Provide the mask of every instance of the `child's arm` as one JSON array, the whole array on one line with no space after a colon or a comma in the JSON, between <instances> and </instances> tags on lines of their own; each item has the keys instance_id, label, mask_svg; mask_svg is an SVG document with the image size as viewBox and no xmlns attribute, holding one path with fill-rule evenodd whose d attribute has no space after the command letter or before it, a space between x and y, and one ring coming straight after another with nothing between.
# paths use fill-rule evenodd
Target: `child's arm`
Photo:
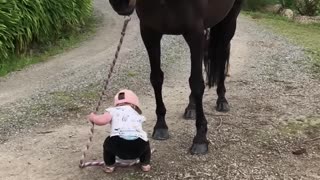
<instances>
[{"instance_id":1,"label":"child's arm","mask_svg":"<svg viewBox=\"0 0 320 180\"><path fill-rule=\"evenodd\" d=\"M110 123L110 122L112 118L111 114L107 112L105 112L105 113L101 115L97 115L93 113L92 112L89 116L89 120L93 123L97 125L102 126L107 124Z\"/></svg>"}]
</instances>

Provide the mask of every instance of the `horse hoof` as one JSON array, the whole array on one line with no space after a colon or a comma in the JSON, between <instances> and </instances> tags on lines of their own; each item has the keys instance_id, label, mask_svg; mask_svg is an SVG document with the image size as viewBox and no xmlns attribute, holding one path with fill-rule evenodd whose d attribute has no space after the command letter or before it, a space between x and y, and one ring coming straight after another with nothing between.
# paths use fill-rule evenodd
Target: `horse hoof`
<instances>
[{"instance_id":1,"label":"horse hoof","mask_svg":"<svg viewBox=\"0 0 320 180\"><path fill-rule=\"evenodd\" d=\"M168 129L155 129L152 136L154 138L152 139L159 140L165 140L169 139L169 136Z\"/></svg>"},{"instance_id":2,"label":"horse hoof","mask_svg":"<svg viewBox=\"0 0 320 180\"><path fill-rule=\"evenodd\" d=\"M208 143L203 143L199 144L195 143L197 144L193 144L190 150L190 153L193 155L202 155L207 154L208 150Z\"/></svg>"},{"instance_id":3,"label":"horse hoof","mask_svg":"<svg viewBox=\"0 0 320 180\"><path fill-rule=\"evenodd\" d=\"M185 110L184 117L183 115L184 119L189 120L195 120L196 118L196 112L195 108L190 108L188 106Z\"/></svg>"},{"instance_id":4,"label":"horse hoof","mask_svg":"<svg viewBox=\"0 0 320 180\"><path fill-rule=\"evenodd\" d=\"M216 110L219 112L228 112L230 109L229 105L227 101L218 101L217 103Z\"/></svg>"}]
</instances>

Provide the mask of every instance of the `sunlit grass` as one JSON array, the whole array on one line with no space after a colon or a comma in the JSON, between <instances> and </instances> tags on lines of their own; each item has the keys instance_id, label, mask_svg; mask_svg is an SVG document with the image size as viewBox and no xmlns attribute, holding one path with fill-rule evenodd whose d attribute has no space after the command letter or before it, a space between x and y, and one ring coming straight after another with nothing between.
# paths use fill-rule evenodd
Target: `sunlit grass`
<instances>
[{"instance_id":1,"label":"sunlit grass","mask_svg":"<svg viewBox=\"0 0 320 180\"><path fill-rule=\"evenodd\" d=\"M316 72L320 73L320 24L300 24L289 20L283 17L276 15L269 14L256 12L243 12L244 15L248 16L253 19L257 22L269 27L276 32L283 35L287 38L292 42L303 47L308 54L312 56L313 68Z\"/></svg>"},{"instance_id":2,"label":"sunlit grass","mask_svg":"<svg viewBox=\"0 0 320 180\"><path fill-rule=\"evenodd\" d=\"M76 47L82 42L89 38L95 32L97 24L101 20L97 17L91 17L86 26L78 32L74 32L63 35L63 38L61 38L52 44L46 44L36 45L42 48L40 49L35 49L36 53L20 56L13 56L15 55L10 56L10 60L0 63L0 76L4 76L11 72L20 70L30 65L48 60L48 58L54 55L64 52L68 50Z\"/></svg>"}]
</instances>

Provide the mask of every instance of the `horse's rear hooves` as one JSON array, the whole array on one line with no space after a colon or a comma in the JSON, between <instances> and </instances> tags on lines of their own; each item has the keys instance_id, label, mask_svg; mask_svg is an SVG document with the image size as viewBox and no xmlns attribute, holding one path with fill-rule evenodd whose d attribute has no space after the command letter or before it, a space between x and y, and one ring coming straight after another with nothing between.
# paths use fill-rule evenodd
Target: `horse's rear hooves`
<instances>
[{"instance_id":1,"label":"horse's rear hooves","mask_svg":"<svg viewBox=\"0 0 320 180\"><path fill-rule=\"evenodd\" d=\"M196 118L196 112L195 108L187 107L185 110L185 112L183 116L184 119L187 120L195 120Z\"/></svg>"},{"instance_id":2,"label":"horse's rear hooves","mask_svg":"<svg viewBox=\"0 0 320 180\"><path fill-rule=\"evenodd\" d=\"M154 129L154 131L152 137L153 139L158 140L165 140L169 139L169 134L168 129Z\"/></svg>"},{"instance_id":3,"label":"horse's rear hooves","mask_svg":"<svg viewBox=\"0 0 320 180\"><path fill-rule=\"evenodd\" d=\"M190 149L190 153L193 155L202 155L207 154L208 150L208 143L204 143L198 144L199 143L194 143Z\"/></svg>"},{"instance_id":4,"label":"horse's rear hooves","mask_svg":"<svg viewBox=\"0 0 320 180\"><path fill-rule=\"evenodd\" d=\"M230 107L227 101L225 100L218 100L217 103L216 110L219 112L226 112L230 111Z\"/></svg>"}]
</instances>

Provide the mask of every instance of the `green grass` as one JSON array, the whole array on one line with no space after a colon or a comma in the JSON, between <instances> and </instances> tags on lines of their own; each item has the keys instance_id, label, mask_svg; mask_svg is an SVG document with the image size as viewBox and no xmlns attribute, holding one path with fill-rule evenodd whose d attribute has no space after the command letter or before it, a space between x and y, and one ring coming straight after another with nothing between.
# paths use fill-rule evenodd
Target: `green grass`
<instances>
[{"instance_id":1,"label":"green grass","mask_svg":"<svg viewBox=\"0 0 320 180\"><path fill-rule=\"evenodd\" d=\"M91 86L91 88L89 87L83 90L76 91L70 92L63 91L59 91L51 93L51 107L55 107L57 109L61 108L63 112L81 112L81 110L87 106L89 102L95 102L95 104L97 100L100 95L96 88L93 87L95 86Z\"/></svg>"},{"instance_id":2,"label":"green grass","mask_svg":"<svg viewBox=\"0 0 320 180\"><path fill-rule=\"evenodd\" d=\"M300 46L304 47L305 51L311 56L312 60L312 67L315 72L320 73L320 24L308 24L308 25L296 23L285 18L277 15L273 15L264 13L254 12L243 12L243 14L268 27L287 38L292 42Z\"/></svg>"},{"instance_id":3,"label":"green grass","mask_svg":"<svg viewBox=\"0 0 320 180\"><path fill-rule=\"evenodd\" d=\"M67 51L78 46L82 42L86 40L93 35L96 29L97 25L101 19L100 17L92 16L84 28L83 28L77 32L74 32L69 34L65 34L64 37L58 40L53 44L46 44L36 45L39 47L32 50L36 53L29 53L29 55L20 56L11 56L9 61L3 62L5 63L0 64L0 77L6 75L11 72L20 70L28 66L36 63L43 62L47 60L54 55Z\"/></svg>"},{"instance_id":4,"label":"green grass","mask_svg":"<svg viewBox=\"0 0 320 180\"><path fill-rule=\"evenodd\" d=\"M286 134L293 135L305 135L311 138L319 137L320 133L320 118L318 117L310 117L305 119L301 119L298 121L289 121L285 126L281 126L280 131Z\"/></svg>"},{"instance_id":5,"label":"green grass","mask_svg":"<svg viewBox=\"0 0 320 180\"><path fill-rule=\"evenodd\" d=\"M127 74L128 77L130 77L134 78L137 74L137 73L132 71L128 71Z\"/></svg>"}]
</instances>

